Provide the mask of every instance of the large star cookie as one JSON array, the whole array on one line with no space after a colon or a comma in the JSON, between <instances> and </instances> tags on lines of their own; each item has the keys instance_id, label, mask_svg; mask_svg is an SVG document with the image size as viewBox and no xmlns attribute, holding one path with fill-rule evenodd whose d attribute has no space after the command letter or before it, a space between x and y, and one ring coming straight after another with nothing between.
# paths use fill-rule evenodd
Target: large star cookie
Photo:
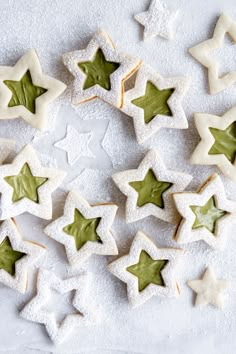
<instances>
[{"instance_id":1,"label":"large star cookie","mask_svg":"<svg viewBox=\"0 0 236 354\"><path fill-rule=\"evenodd\" d=\"M226 289L230 286L230 282L226 280L217 279L215 275L212 268L208 267L204 274L203 278L200 281L200 279L188 281L188 286L197 293L195 304L197 306L204 306L210 304L217 306L215 307L223 308L224 303L223 292Z\"/></svg>"},{"instance_id":2,"label":"large star cookie","mask_svg":"<svg viewBox=\"0 0 236 354\"><path fill-rule=\"evenodd\" d=\"M124 81L134 73L141 64L140 60L123 53L116 49L114 45L106 32L99 29L89 43L86 49L74 51L63 55L63 61L65 65L74 77L72 92L72 103L76 105L85 101L98 97L116 107L120 108L123 104Z\"/></svg>"},{"instance_id":3,"label":"large star cookie","mask_svg":"<svg viewBox=\"0 0 236 354\"><path fill-rule=\"evenodd\" d=\"M201 43L189 49L190 54L203 65L208 69L209 90L211 94L215 94L221 91L230 86L236 82L236 72L229 72L219 78L219 64L217 60L213 57L212 53L215 49L222 48L225 36L228 33L234 42L236 42L236 23L230 17L223 13L219 18L214 31L212 38Z\"/></svg>"},{"instance_id":4,"label":"large star cookie","mask_svg":"<svg viewBox=\"0 0 236 354\"><path fill-rule=\"evenodd\" d=\"M129 254L118 259L109 264L108 268L111 273L127 284L128 299L132 306L135 307L141 305L154 295L158 295L166 297L172 297L179 294L179 290L173 275L178 259L182 253L182 250L170 248L158 248L146 235L139 231L135 237L130 248Z\"/></svg>"},{"instance_id":5,"label":"large star cookie","mask_svg":"<svg viewBox=\"0 0 236 354\"><path fill-rule=\"evenodd\" d=\"M227 239L228 227L231 224L236 221L236 203L226 198L223 184L220 178L217 174L214 174L201 186L197 192L185 192L173 194L176 207L182 218L178 226L174 237L176 242L180 244L203 240L213 248L223 248Z\"/></svg>"},{"instance_id":6,"label":"large star cookie","mask_svg":"<svg viewBox=\"0 0 236 354\"><path fill-rule=\"evenodd\" d=\"M82 326L94 325L97 321L92 309L88 309L85 299L87 300L88 291L87 287L88 279L88 274L81 274L75 277L67 278L63 280L51 272L40 268L37 281L37 293L35 297L29 301L20 313L21 316L26 319L31 321L44 324L50 337L55 344L59 344L64 341L73 329L75 330ZM58 323L54 312L48 311L46 306L52 292L53 290L60 294L64 295L69 292L75 291L74 296L72 300L72 304L76 311L72 313L67 314L62 322Z\"/></svg>"},{"instance_id":7,"label":"large star cookie","mask_svg":"<svg viewBox=\"0 0 236 354\"><path fill-rule=\"evenodd\" d=\"M113 180L122 192L127 196L126 207L126 219L127 223L136 221L151 215L168 222L175 223L179 222L179 217L172 199L172 193L179 191L183 191L190 182L192 178L190 175L170 170L166 168L158 153L154 150L150 150L142 161L138 168L134 170L129 170L117 173L112 176Z\"/></svg>"},{"instance_id":8,"label":"large star cookie","mask_svg":"<svg viewBox=\"0 0 236 354\"><path fill-rule=\"evenodd\" d=\"M138 71L134 87L126 92L124 98L124 104L122 111L133 118L134 126L137 140L139 144L143 143L153 135L161 128L167 128L184 129L188 128L188 122L182 106L182 100L190 84L190 79L186 77L176 77L164 78L157 72L150 67L143 64Z\"/></svg>"},{"instance_id":9,"label":"large star cookie","mask_svg":"<svg viewBox=\"0 0 236 354\"><path fill-rule=\"evenodd\" d=\"M69 263L73 266L79 266L93 254L104 255L116 255L118 252L115 240L112 235L110 228L114 220L117 209L117 205L105 204L90 206L88 202L76 191L71 191L66 199L63 216L62 216L54 221L45 228L44 232L51 237L64 245Z\"/></svg>"},{"instance_id":10,"label":"large star cookie","mask_svg":"<svg viewBox=\"0 0 236 354\"><path fill-rule=\"evenodd\" d=\"M0 226L0 282L9 287L22 293L23 293L27 290L28 278L28 272L31 266L33 266L38 259L45 253L44 247L38 244L28 241L23 240L14 221L10 219L3 222Z\"/></svg>"},{"instance_id":11,"label":"large star cookie","mask_svg":"<svg viewBox=\"0 0 236 354\"><path fill-rule=\"evenodd\" d=\"M0 66L0 119L12 119L21 117L21 118L34 127L41 130L45 130L47 126L47 117L48 105L60 95L65 90L66 85L60 81L43 74L42 71L38 56L35 50L31 49L25 54L21 58L15 65L14 67L4 66Z\"/></svg>"},{"instance_id":12,"label":"large star cookie","mask_svg":"<svg viewBox=\"0 0 236 354\"><path fill-rule=\"evenodd\" d=\"M8 219L26 212L44 219L51 219L52 215L52 201L51 194L61 183L65 176L65 172L54 168L47 168L42 166L34 149L30 145L26 145L14 159L12 163L3 165L0 166L0 189L1 197L0 220Z\"/></svg>"},{"instance_id":13,"label":"large star cookie","mask_svg":"<svg viewBox=\"0 0 236 354\"><path fill-rule=\"evenodd\" d=\"M200 135L201 139L192 156L190 161L194 164L213 165L217 165L222 172L236 182L236 107L233 107L221 117L203 113L204 114L198 113L194 115L195 123L197 129Z\"/></svg>"},{"instance_id":14,"label":"large star cookie","mask_svg":"<svg viewBox=\"0 0 236 354\"><path fill-rule=\"evenodd\" d=\"M174 36L173 25L179 11L170 11L164 3L159 0L152 0L150 5L148 11L138 14L134 16L137 22L144 26L144 31L143 36L144 40L155 37L156 36L160 36L166 39L172 39Z\"/></svg>"}]
</instances>

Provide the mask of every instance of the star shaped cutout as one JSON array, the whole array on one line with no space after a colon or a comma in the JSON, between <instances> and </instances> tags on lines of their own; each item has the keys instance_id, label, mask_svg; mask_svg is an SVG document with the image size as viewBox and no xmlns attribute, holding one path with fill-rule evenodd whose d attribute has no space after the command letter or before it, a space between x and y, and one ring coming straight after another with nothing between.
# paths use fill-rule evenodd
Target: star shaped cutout
<instances>
[{"instance_id":1,"label":"star shaped cutout","mask_svg":"<svg viewBox=\"0 0 236 354\"><path fill-rule=\"evenodd\" d=\"M124 113L133 118L134 126L137 140L139 144L143 143L153 135L161 128L167 128L184 129L188 128L188 122L181 103L184 96L185 95L190 84L190 79L186 77L178 77L164 78L150 67L144 64L143 64L137 72L134 88L131 89L125 92L124 99L124 104L122 110Z\"/></svg>"},{"instance_id":2,"label":"star shaped cutout","mask_svg":"<svg viewBox=\"0 0 236 354\"><path fill-rule=\"evenodd\" d=\"M200 142L193 153L190 162L194 164L211 165L217 165L220 170L227 176L236 182L236 161L235 157L236 151L236 108L233 107L221 117L214 115L203 113L198 113L194 115L195 124L201 138Z\"/></svg>"},{"instance_id":3,"label":"star shaped cutout","mask_svg":"<svg viewBox=\"0 0 236 354\"><path fill-rule=\"evenodd\" d=\"M227 239L228 227L230 224L234 222L236 215L236 203L227 199L222 181L218 175L214 174L201 186L197 192L190 192L174 193L173 198L177 209L182 218L178 226L174 237L177 243L182 244L196 241L203 240L213 248L223 248Z\"/></svg>"},{"instance_id":4,"label":"star shaped cutout","mask_svg":"<svg viewBox=\"0 0 236 354\"><path fill-rule=\"evenodd\" d=\"M217 279L213 270L209 266L204 274L203 278L200 280L194 280L188 281L188 285L193 291L197 293L195 304L197 306L204 306L210 304L214 305L219 308L223 308L224 302L223 291L230 286L230 282L226 280Z\"/></svg>"},{"instance_id":5,"label":"star shaped cutout","mask_svg":"<svg viewBox=\"0 0 236 354\"><path fill-rule=\"evenodd\" d=\"M123 105L124 81L132 75L138 68L141 64L140 60L123 53L116 49L109 36L105 31L99 30L95 34L89 43L86 49L70 52L63 55L63 62L67 68L74 77L72 92L72 104L76 105L83 102L90 100L97 97L119 108Z\"/></svg>"},{"instance_id":6,"label":"star shaped cutout","mask_svg":"<svg viewBox=\"0 0 236 354\"><path fill-rule=\"evenodd\" d=\"M135 20L144 26L144 31L143 38L144 40L158 36L162 37L166 39L172 39L174 36L173 25L179 11L170 11L164 3L158 0L152 0L150 5L148 11L138 14L134 16Z\"/></svg>"},{"instance_id":7,"label":"star shaped cutout","mask_svg":"<svg viewBox=\"0 0 236 354\"><path fill-rule=\"evenodd\" d=\"M66 151L69 165L72 165L78 161L80 157L84 157L93 158L95 157L93 153L91 151L89 147L90 142L93 137L93 133L92 132L84 133L78 133L78 131L73 127L69 125L68 125L67 129L67 133L66 137L62 140L61 140L54 144L54 146L55 146Z\"/></svg>"},{"instance_id":8,"label":"star shaped cutout","mask_svg":"<svg viewBox=\"0 0 236 354\"><path fill-rule=\"evenodd\" d=\"M117 210L117 206L110 204L103 204L90 206L88 202L76 191L71 191L68 195L65 204L63 217L62 216L51 223L45 228L44 232L51 237L65 246L67 257L71 266L79 266L93 254L104 255L116 255L118 252L115 240L110 230ZM75 214L79 215L79 223L75 218ZM96 227L96 234L94 232Z\"/></svg>"},{"instance_id":9,"label":"star shaped cutout","mask_svg":"<svg viewBox=\"0 0 236 354\"><path fill-rule=\"evenodd\" d=\"M0 282L9 287L24 294L27 289L28 279L28 271L42 255L44 255L45 251L44 247L38 244L28 241L23 240L19 232L16 224L13 220L9 219L0 224Z\"/></svg>"},{"instance_id":10,"label":"star shaped cutout","mask_svg":"<svg viewBox=\"0 0 236 354\"><path fill-rule=\"evenodd\" d=\"M219 78L219 63L212 55L213 50L223 47L224 39L225 35L228 33L234 42L236 42L236 24L230 17L223 13L219 18L214 31L212 38L205 41L189 49L189 53L198 61L204 66L208 69L208 77L210 94L214 94L218 93L222 91L226 88L232 85L236 82L236 72L229 72Z\"/></svg>"},{"instance_id":11,"label":"star shaped cutout","mask_svg":"<svg viewBox=\"0 0 236 354\"><path fill-rule=\"evenodd\" d=\"M52 201L51 194L61 183L65 176L65 172L58 169L43 167L40 162L34 149L30 145L26 145L14 159L12 163L3 165L0 166L0 185L1 201L0 220L8 219L26 212L44 219L50 219L52 216Z\"/></svg>"},{"instance_id":12,"label":"star shaped cutout","mask_svg":"<svg viewBox=\"0 0 236 354\"><path fill-rule=\"evenodd\" d=\"M174 205L172 198L172 193L184 190L186 186L190 183L192 177L186 174L168 170L161 159L157 151L150 149L137 169L115 173L112 177L114 181L123 194L127 195L126 208L126 222L129 223L139 220L151 215L163 220L174 224L179 221L179 216Z\"/></svg>"},{"instance_id":13,"label":"star shaped cutout","mask_svg":"<svg viewBox=\"0 0 236 354\"><path fill-rule=\"evenodd\" d=\"M166 297L172 297L178 295L179 291L176 282L173 278L175 268L178 260L183 251L179 249L167 248L159 248L143 233L140 230L136 235L129 250L129 254L118 259L109 264L108 268L111 273L127 284L127 291L130 304L134 307L141 305L154 295L158 295ZM148 258L148 263L141 265L141 262L145 256L145 261L146 263Z\"/></svg>"},{"instance_id":14,"label":"star shaped cutout","mask_svg":"<svg viewBox=\"0 0 236 354\"><path fill-rule=\"evenodd\" d=\"M65 89L66 85L60 81L43 74L37 53L33 48L23 55L14 67L4 66L0 66L0 119L9 119L20 118L24 119L27 123L40 130L45 130L47 126L47 117L48 105L58 97Z\"/></svg>"},{"instance_id":15,"label":"star shaped cutout","mask_svg":"<svg viewBox=\"0 0 236 354\"><path fill-rule=\"evenodd\" d=\"M38 274L37 285L37 294L26 305L20 313L21 316L26 319L31 321L44 324L51 339L55 344L59 344L64 341L73 329L77 329L82 326L88 326L97 323L97 319L93 313L93 309L89 310L86 305L85 298L88 294L88 286L89 274L81 274L77 276L64 279L63 280L48 270L40 269ZM58 323L54 312L48 311L44 308L51 296L52 289L61 294L65 294L74 290L75 294L72 301L72 304L78 312L76 313L69 313L62 322L61 324Z\"/></svg>"}]
</instances>

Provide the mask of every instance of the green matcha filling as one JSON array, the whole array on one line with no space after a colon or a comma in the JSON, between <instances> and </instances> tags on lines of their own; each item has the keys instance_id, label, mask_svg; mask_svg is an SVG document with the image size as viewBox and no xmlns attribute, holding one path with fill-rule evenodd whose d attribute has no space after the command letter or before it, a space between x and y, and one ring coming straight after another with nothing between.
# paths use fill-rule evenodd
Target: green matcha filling
<instances>
[{"instance_id":1,"label":"green matcha filling","mask_svg":"<svg viewBox=\"0 0 236 354\"><path fill-rule=\"evenodd\" d=\"M18 175L12 176L8 176L4 178L7 183L13 188L13 192L12 201L16 202L24 198L27 198L31 200L36 203L39 203L38 190L38 188L44 184L48 179L49 178L41 177L36 177L32 175L29 165L25 163L20 171Z\"/></svg>"},{"instance_id":2,"label":"green matcha filling","mask_svg":"<svg viewBox=\"0 0 236 354\"><path fill-rule=\"evenodd\" d=\"M47 90L41 87L37 86L33 84L31 75L29 69L19 81L7 80L3 81L6 86L11 90L12 94L12 96L9 102L8 107L12 107L22 105L26 107L31 113L35 114L36 112L36 107L35 100L40 96L46 92L47 92Z\"/></svg>"},{"instance_id":3,"label":"green matcha filling","mask_svg":"<svg viewBox=\"0 0 236 354\"><path fill-rule=\"evenodd\" d=\"M110 75L119 68L120 64L115 62L111 62L106 60L104 55L101 49L98 49L98 50L93 61L84 62L78 64L79 67L83 72L86 76L86 80L85 80L83 88L84 90L89 88L97 84L101 86L103 88L107 90L111 90Z\"/></svg>"},{"instance_id":4,"label":"green matcha filling","mask_svg":"<svg viewBox=\"0 0 236 354\"><path fill-rule=\"evenodd\" d=\"M165 285L161 272L164 269L168 262L168 260L153 260L146 251L142 250L140 254L139 262L137 264L129 266L126 270L136 276L138 279L139 292L143 291L150 283L161 286L165 286Z\"/></svg>"},{"instance_id":5,"label":"green matcha filling","mask_svg":"<svg viewBox=\"0 0 236 354\"><path fill-rule=\"evenodd\" d=\"M132 101L133 104L143 109L144 111L144 119L146 124L150 122L155 116L160 115L172 116L172 113L167 102L171 95L173 94L174 90L173 88L160 90L150 81L148 81L146 87L145 95L140 97L133 100Z\"/></svg>"},{"instance_id":6,"label":"green matcha filling","mask_svg":"<svg viewBox=\"0 0 236 354\"><path fill-rule=\"evenodd\" d=\"M73 223L68 225L63 228L63 231L74 238L77 250L79 250L89 241L102 243L102 242L96 231L97 228L101 219L101 218L86 219L79 211L80 210L75 209L74 216L74 221Z\"/></svg>"},{"instance_id":7,"label":"green matcha filling","mask_svg":"<svg viewBox=\"0 0 236 354\"><path fill-rule=\"evenodd\" d=\"M23 257L25 256L25 253L24 253L17 251L16 251L12 248L11 243L8 237L7 237L1 242L0 247L0 269L2 269L9 273L10 275L14 276L15 274L15 263Z\"/></svg>"},{"instance_id":8,"label":"green matcha filling","mask_svg":"<svg viewBox=\"0 0 236 354\"><path fill-rule=\"evenodd\" d=\"M228 160L232 163L234 163L235 159L236 149L236 122L233 122L232 124L228 126L225 130L222 130L214 128L209 128L211 133L214 137L215 141L209 152L210 155L220 154L224 154Z\"/></svg>"},{"instance_id":9,"label":"green matcha filling","mask_svg":"<svg viewBox=\"0 0 236 354\"><path fill-rule=\"evenodd\" d=\"M129 183L131 187L135 189L138 194L137 206L138 204L139 208L148 203L152 203L161 208L164 208L163 193L169 189L172 185L172 183L160 181L158 181L154 173L150 168L143 181L139 181L131 182Z\"/></svg>"},{"instance_id":10,"label":"green matcha filling","mask_svg":"<svg viewBox=\"0 0 236 354\"><path fill-rule=\"evenodd\" d=\"M216 205L214 197L211 197L208 201L204 206L190 206L191 210L192 210L196 217L194 222L192 228L193 229L204 227L208 229L210 232L214 233L215 231L217 221L226 214L226 211L217 208Z\"/></svg>"}]
</instances>

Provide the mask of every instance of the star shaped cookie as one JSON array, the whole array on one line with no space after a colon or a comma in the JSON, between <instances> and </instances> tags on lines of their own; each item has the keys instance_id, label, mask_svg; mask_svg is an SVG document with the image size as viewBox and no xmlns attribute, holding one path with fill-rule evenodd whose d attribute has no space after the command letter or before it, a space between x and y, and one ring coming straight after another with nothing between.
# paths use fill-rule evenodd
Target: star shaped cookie
<instances>
[{"instance_id":1,"label":"star shaped cookie","mask_svg":"<svg viewBox=\"0 0 236 354\"><path fill-rule=\"evenodd\" d=\"M14 159L12 163L3 165L0 166L0 189L1 197L0 220L4 220L21 214L26 212L44 219L51 219L52 215L52 201L51 194L61 183L64 178L66 173L58 169L43 167L40 162L34 149L30 145L26 145L18 154Z\"/></svg>"},{"instance_id":2,"label":"star shaped cookie","mask_svg":"<svg viewBox=\"0 0 236 354\"><path fill-rule=\"evenodd\" d=\"M123 53L116 49L110 38L106 32L99 29L89 43L86 49L70 52L63 55L63 62L67 68L74 77L72 92L72 103L75 105L92 99L97 97L119 108L123 105L124 81L132 75L138 68L141 64L140 60Z\"/></svg>"},{"instance_id":3,"label":"star shaped cookie","mask_svg":"<svg viewBox=\"0 0 236 354\"><path fill-rule=\"evenodd\" d=\"M55 344L59 344L64 341L73 329L77 329L82 326L88 326L97 322L97 319L92 310L88 310L88 306L86 306L85 297L88 293L88 274L81 274L75 277L67 278L63 280L50 271L44 269L40 269L38 274L37 285L37 293L35 297L29 301L20 313L21 316L26 319L31 321L44 324L51 339ZM77 309L76 313L71 313L67 314L62 323L58 323L54 312L48 311L45 308L50 297L52 289L60 294L65 294L72 291L76 291L71 304Z\"/></svg>"},{"instance_id":4,"label":"star shaped cookie","mask_svg":"<svg viewBox=\"0 0 236 354\"><path fill-rule=\"evenodd\" d=\"M172 193L179 191L183 191L190 182L193 176L167 169L156 150L150 150L144 158L137 169L115 173L112 177L119 189L127 196L126 207L126 222L129 223L139 220L151 215L168 222L173 223L178 223L179 219L179 215L176 210L172 197Z\"/></svg>"},{"instance_id":5,"label":"star shaped cookie","mask_svg":"<svg viewBox=\"0 0 236 354\"><path fill-rule=\"evenodd\" d=\"M133 118L134 126L137 140L139 144L143 143L153 135L161 128L167 128L184 129L188 128L188 122L182 106L182 100L187 91L190 84L190 79L186 77L176 77L164 78L157 72L150 67L143 64L138 71L134 87L126 92L124 96L124 104L122 111Z\"/></svg>"},{"instance_id":6,"label":"star shaped cookie","mask_svg":"<svg viewBox=\"0 0 236 354\"><path fill-rule=\"evenodd\" d=\"M236 221L236 203L226 198L224 187L220 178L216 173L208 178L196 193L190 192L174 193L173 196L176 207L182 218L178 226L174 237L177 243L182 244L196 241L203 240L213 248L223 248L227 238L228 226Z\"/></svg>"},{"instance_id":7,"label":"star shaped cookie","mask_svg":"<svg viewBox=\"0 0 236 354\"><path fill-rule=\"evenodd\" d=\"M162 37L166 39L173 39L174 35L173 25L179 11L170 11L164 3L158 0L152 0L150 5L148 11L138 14L134 16L135 20L144 26L144 31L143 36L144 40L158 36Z\"/></svg>"},{"instance_id":8,"label":"star shaped cookie","mask_svg":"<svg viewBox=\"0 0 236 354\"><path fill-rule=\"evenodd\" d=\"M2 164L6 159L13 151L15 147L16 143L16 141L11 139L0 138L0 164Z\"/></svg>"},{"instance_id":9,"label":"star shaped cookie","mask_svg":"<svg viewBox=\"0 0 236 354\"><path fill-rule=\"evenodd\" d=\"M20 60L16 63L14 67L4 66L0 66L0 119L9 119L20 118L24 119L27 123L40 130L45 130L47 126L47 117L48 105L58 97L65 89L66 85L60 81L46 75L42 73L42 70L36 50L32 49L22 56Z\"/></svg>"},{"instance_id":10,"label":"star shaped cookie","mask_svg":"<svg viewBox=\"0 0 236 354\"><path fill-rule=\"evenodd\" d=\"M236 23L230 17L223 13L219 18L214 31L212 38L201 43L189 49L189 53L198 61L204 66L208 69L208 77L210 94L214 94L218 93L222 91L226 88L232 85L236 82L236 72L229 72L219 78L219 64L217 60L213 57L212 53L214 50L222 47L224 42L225 35L229 34L233 41L236 42Z\"/></svg>"},{"instance_id":11,"label":"star shaped cookie","mask_svg":"<svg viewBox=\"0 0 236 354\"><path fill-rule=\"evenodd\" d=\"M93 136L93 132L83 133L78 133L78 131L72 126L68 125L67 130L67 134L65 138L61 140L54 144L54 146L55 146L66 151L69 165L72 165L78 161L80 157L86 157L93 158L95 157L89 147L90 142Z\"/></svg>"},{"instance_id":12,"label":"star shaped cookie","mask_svg":"<svg viewBox=\"0 0 236 354\"><path fill-rule=\"evenodd\" d=\"M65 246L67 257L71 266L79 266L93 254L104 255L114 255L118 254L116 243L110 230L112 224L117 210L117 206L110 204L103 204L90 206L88 202L76 191L71 191L68 195L65 204L63 217L62 216L51 223L45 228L44 232L51 237Z\"/></svg>"},{"instance_id":13,"label":"star shaped cookie","mask_svg":"<svg viewBox=\"0 0 236 354\"><path fill-rule=\"evenodd\" d=\"M27 289L28 279L28 272L31 266L33 266L38 259L45 253L44 247L40 245L30 241L26 241L22 239L14 220L9 219L1 223L0 228L0 282L9 287L24 294Z\"/></svg>"},{"instance_id":14,"label":"star shaped cookie","mask_svg":"<svg viewBox=\"0 0 236 354\"><path fill-rule=\"evenodd\" d=\"M217 279L212 268L208 267L204 274L203 278L200 280L194 280L188 281L188 285L193 291L197 293L195 304L197 306L204 306L210 304L214 305L219 308L223 308L224 302L223 291L227 289L230 286L230 282L226 280Z\"/></svg>"},{"instance_id":15,"label":"star shaped cookie","mask_svg":"<svg viewBox=\"0 0 236 354\"><path fill-rule=\"evenodd\" d=\"M224 174L236 182L236 107L233 107L221 117L209 114L204 114L198 113L194 115L195 123L197 129L200 135L201 139L192 156L190 162L194 164L211 165L217 165Z\"/></svg>"},{"instance_id":16,"label":"star shaped cookie","mask_svg":"<svg viewBox=\"0 0 236 354\"><path fill-rule=\"evenodd\" d=\"M143 233L140 230L135 237L130 248L129 254L118 259L109 264L108 268L111 273L127 284L127 290L129 302L134 307L141 305L154 295L159 295L165 297L172 297L179 294L179 289L173 277L176 265L179 258L183 250L170 248L159 248Z\"/></svg>"}]
</instances>

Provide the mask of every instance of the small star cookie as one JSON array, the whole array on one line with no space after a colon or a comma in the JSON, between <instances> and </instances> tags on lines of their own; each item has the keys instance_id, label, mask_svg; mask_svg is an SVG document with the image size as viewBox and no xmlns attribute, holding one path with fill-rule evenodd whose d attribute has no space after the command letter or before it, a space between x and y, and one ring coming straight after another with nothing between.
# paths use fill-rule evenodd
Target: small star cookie
<instances>
[{"instance_id":1,"label":"small star cookie","mask_svg":"<svg viewBox=\"0 0 236 354\"><path fill-rule=\"evenodd\" d=\"M195 150L191 158L190 162L194 164L211 165L217 165L223 173L236 182L236 111L236 107L233 107L221 117L219 117L214 115L198 113L194 115L195 123L197 129L202 139Z\"/></svg>"},{"instance_id":2,"label":"small star cookie","mask_svg":"<svg viewBox=\"0 0 236 354\"><path fill-rule=\"evenodd\" d=\"M44 232L51 237L65 246L67 257L71 266L79 266L93 254L104 255L114 255L118 254L116 243L110 230L112 224L117 210L117 206L110 204L103 204L90 206L88 202L76 191L71 191L68 195L65 204L63 217L62 216L51 223L45 228Z\"/></svg>"},{"instance_id":3,"label":"small star cookie","mask_svg":"<svg viewBox=\"0 0 236 354\"><path fill-rule=\"evenodd\" d=\"M141 305L154 295L158 295L166 297L172 297L179 294L179 290L175 280L173 278L175 268L178 260L183 251L179 249L167 248L159 248L143 233L140 230L135 237L130 248L129 254L118 259L109 264L108 268L111 273L127 284L127 291L130 304L134 307Z\"/></svg>"},{"instance_id":4,"label":"small star cookie","mask_svg":"<svg viewBox=\"0 0 236 354\"><path fill-rule=\"evenodd\" d=\"M153 135L161 128L167 128L184 129L188 128L188 122L181 103L183 98L187 91L190 84L190 79L186 77L176 77L164 78L157 72L150 67L143 64L138 71L134 87L126 92L124 96L124 104L122 111L133 118L134 126L137 140L139 144L143 143Z\"/></svg>"},{"instance_id":5,"label":"small star cookie","mask_svg":"<svg viewBox=\"0 0 236 354\"><path fill-rule=\"evenodd\" d=\"M200 280L194 280L188 281L188 285L193 291L197 293L195 304L197 306L204 306L210 304L214 305L219 308L223 308L224 303L223 292L226 289L230 286L230 282L226 280L218 280L215 275L212 269L208 267L204 274L203 278Z\"/></svg>"},{"instance_id":6,"label":"small star cookie","mask_svg":"<svg viewBox=\"0 0 236 354\"><path fill-rule=\"evenodd\" d=\"M223 13L219 18L214 31L212 38L201 43L189 49L189 53L198 61L204 66L208 69L208 74L209 86L210 94L214 94L218 93L222 91L226 88L232 85L236 82L236 72L229 72L219 78L219 64L217 60L212 56L212 52L216 49L221 48L223 45L224 39L226 34L229 34L233 41L236 43L236 23L230 17Z\"/></svg>"},{"instance_id":7,"label":"small star cookie","mask_svg":"<svg viewBox=\"0 0 236 354\"><path fill-rule=\"evenodd\" d=\"M0 166L0 189L1 197L0 220L8 219L26 212L44 219L51 219L52 215L52 203L51 194L60 184L64 178L66 173L58 169L52 168L47 168L42 166L38 158L34 149L30 145L26 145L18 154L14 159L12 163L3 165Z\"/></svg>"},{"instance_id":8,"label":"small star cookie","mask_svg":"<svg viewBox=\"0 0 236 354\"><path fill-rule=\"evenodd\" d=\"M126 222L129 223L139 220L151 215L168 222L173 223L178 223L179 219L179 215L176 210L172 197L172 193L184 190L186 186L190 183L192 176L167 169L156 150L150 150L142 161L138 168L134 170L130 170L116 173L112 177L119 189L127 196L126 207Z\"/></svg>"},{"instance_id":9,"label":"small star cookie","mask_svg":"<svg viewBox=\"0 0 236 354\"><path fill-rule=\"evenodd\" d=\"M85 303L85 297L88 292L87 286L88 280L88 274L81 274L75 277L67 278L63 280L48 270L40 269L38 274L37 285L37 293L35 297L29 301L20 313L21 316L26 319L31 321L44 324L51 339L55 344L59 344L64 341L73 329L77 329L82 326L88 326L97 323L97 317L93 314L93 310L89 310ZM45 308L50 297L52 289L60 294L65 294L72 291L76 291L71 304L77 309L76 313L71 313L67 314L62 323L58 323L54 312L48 311Z\"/></svg>"},{"instance_id":10,"label":"small star cookie","mask_svg":"<svg viewBox=\"0 0 236 354\"><path fill-rule=\"evenodd\" d=\"M97 97L119 108L123 105L124 81L132 75L138 68L141 64L140 60L123 53L116 49L108 35L105 31L99 30L95 34L89 43L86 49L70 52L63 55L63 62L67 68L74 77L72 92L72 104L76 105Z\"/></svg>"},{"instance_id":11,"label":"small star cookie","mask_svg":"<svg viewBox=\"0 0 236 354\"><path fill-rule=\"evenodd\" d=\"M228 230L227 226L236 221L236 203L226 198L224 187L220 178L216 173L206 180L196 193L190 192L174 193L173 196L176 207L182 218L178 226L174 236L177 243L182 244L196 241L203 240L213 248L223 248L226 241Z\"/></svg>"},{"instance_id":12,"label":"small star cookie","mask_svg":"<svg viewBox=\"0 0 236 354\"><path fill-rule=\"evenodd\" d=\"M61 140L54 144L54 146L64 150L67 152L67 156L69 165L72 165L78 161L80 157L86 157L93 158L95 157L93 153L91 151L89 147L89 144L93 136L93 132L83 133L78 133L78 131L72 126L68 125L67 129L67 133L66 137L62 140Z\"/></svg>"},{"instance_id":13,"label":"small star cookie","mask_svg":"<svg viewBox=\"0 0 236 354\"><path fill-rule=\"evenodd\" d=\"M0 66L0 119L9 119L20 118L24 119L27 123L40 130L45 130L47 125L47 117L48 105L58 97L65 90L66 85L60 81L43 74L37 53L33 48L21 57L14 67L4 66Z\"/></svg>"},{"instance_id":14,"label":"small star cookie","mask_svg":"<svg viewBox=\"0 0 236 354\"><path fill-rule=\"evenodd\" d=\"M178 14L178 11L171 12L164 3L158 0L152 0L150 5L148 11L138 14L134 16L135 20L144 26L144 30L143 37L144 40L158 36L162 37L166 39L173 39L174 35L173 25L176 18Z\"/></svg>"},{"instance_id":15,"label":"small star cookie","mask_svg":"<svg viewBox=\"0 0 236 354\"><path fill-rule=\"evenodd\" d=\"M20 292L24 294L27 289L28 279L28 271L30 267L34 265L37 260L45 253L44 247L40 245L30 241L26 241L22 239L14 220L9 219L1 223L0 228L0 282L9 287Z\"/></svg>"}]
</instances>

